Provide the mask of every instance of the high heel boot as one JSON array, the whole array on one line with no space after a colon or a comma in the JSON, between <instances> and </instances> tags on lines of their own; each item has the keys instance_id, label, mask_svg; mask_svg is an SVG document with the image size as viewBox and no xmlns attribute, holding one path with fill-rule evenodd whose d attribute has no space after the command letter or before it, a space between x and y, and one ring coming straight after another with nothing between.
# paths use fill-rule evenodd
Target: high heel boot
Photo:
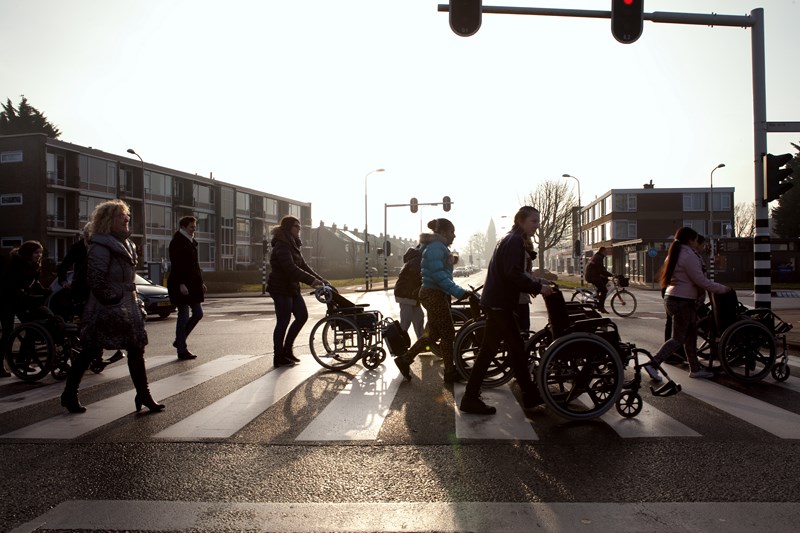
<instances>
[{"instance_id":1,"label":"high heel boot","mask_svg":"<svg viewBox=\"0 0 800 533\"><path fill-rule=\"evenodd\" d=\"M60 400L62 406L66 408L70 413L84 413L87 409L80 403L77 392L72 393L65 391L61 396Z\"/></svg>"},{"instance_id":2,"label":"high heel boot","mask_svg":"<svg viewBox=\"0 0 800 533\"><path fill-rule=\"evenodd\" d=\"M128 364L130 375L136 390L135 403L136 412L140 411L142 406L146 407L152 412L158 412L164 409L166 405L157 403L152 397L149 388L145 364L143 351L133 350L128 350Z\"/></svg>"},{"instance_id":3,"label":"high heel boot","mask_svg":"<svg viewBox=\"0 0 800 533\"><path fill-rule=\"evenodd\" d=\"M89 367L93 359L93 357L89 350L84 350L74 361L68 373L64 390L60 398L60 404L64 407L71 413L77 414L86 412L87 408L80 403L78 395L79 388L83 375Z\"/></svg>"}]
</instances>

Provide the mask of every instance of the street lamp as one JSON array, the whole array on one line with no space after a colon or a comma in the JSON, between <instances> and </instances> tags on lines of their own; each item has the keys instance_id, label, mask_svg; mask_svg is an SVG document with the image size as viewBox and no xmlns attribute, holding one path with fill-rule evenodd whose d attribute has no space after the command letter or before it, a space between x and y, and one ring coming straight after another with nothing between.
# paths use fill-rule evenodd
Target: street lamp
<instances>
[{"instance_id":1,"label":"street lamp","mask_svg":"<svg viewBox=\"0 0 800 533\"><path fill-rule=\"evenodd\" d=\"M148 261L148 255L146 239L146 193L144 173L144 163L142 158L133 148L128 148L126 152L134 155L140 159L142 174L142 212L141 216L142 224L142 242L145 265Z\"/></svg>"},{"instance_id":2,"label":"street lamp","mask_svg":"<svg viewBox=\"0 0 800 533\"><path fill-rule=\"evenodd\" d=\"M715 246L713 236L713 174L715 170L725 167L725 163L720 163L710 172L710 184L709 207L709 236L710 248L709 271L710 279L714 281L714 266Z\"/></svg>"},{"instance_id":3,"label":"street lamp","mask_svg":"<svg viewBox=\"0 0 800 533\"><path fill-rule=\"evenodd\" d=\"M582 222L580 182L577 177L564 173L561 177L568 178L572 178L576 180L578 189L578 245L579 265L581 286L584 286L583 256L582 237Z\"/></svg>"},{"instance_id":4,"label":"street lamp","mask_svg":"<svg viewBox=\"0 0 800 533\"><path fill-rule=\"evenodd\" d=\"M371 174L386 171L382 167L369 172L365 175L364 182L364 195L365 199L364 204L365 217L364 232L365 254L365 291L369 291L370 289L369 255L368 230L368 192L367 185L368 181L367 179Z\"/></svg>"}]
</instances>

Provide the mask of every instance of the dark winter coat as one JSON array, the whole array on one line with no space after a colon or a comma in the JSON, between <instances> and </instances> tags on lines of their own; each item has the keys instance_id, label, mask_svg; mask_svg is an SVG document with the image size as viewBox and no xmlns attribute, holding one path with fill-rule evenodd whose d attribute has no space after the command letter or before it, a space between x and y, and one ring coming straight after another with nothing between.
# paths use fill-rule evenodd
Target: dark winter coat
<instances>
[{"instance_id":1,"label":"dark winter coat","mask_svg":"<svg viewBox=\"0 0 800 533\"><path fill-rule=\"evenodd\" d=\"M481 304L484 308L514 310L518 304L520 293L539 294L542 287L540 282L528 276L525 270L525 266L528 253L525 248L522 231L516 227L498 242L488 266L485 283L481 295Z\"/></svg>"},{"instance_id":2,"label":"dark winter coat","mask_svg":"<svg viewBox=\"0 0 800 533\"><path fill-rule=\"evenodd\" d=\"M31 261L24 258L15 252L12 252L7 266L7 270L2 281L2 291L0 295L0 304L4 309L13 311L21 318L30 310L44 304L44 298L50 292L39 283L41 268Z\"/></svg>"},{"instance_id":3,"label":"dark winter coat","mask_svg":"<svg viewBox=\"0 0 800 533\"><path fill-rule=\"evenodd\" d=\"M92 236L88 252L87 273L87 282L90 289L90 295L81 318L81 338L85 346L95 348L114 349L138 347L143 349L148 341L145 329L145 313L136 293L135 277L138 258L134 244L126 238L119 238L111 234L97 234Z\"/></svg>"},{"instance_id":4,"label":"dark winter coat","mask_svg":"<svg viewBox=\"0 0 800 533\"><path fill-rule=\"evenodd\" d=\"M322 277L307 265L301 254L301 241L293 237L278 226L272 230L270 264L271 270L267 283L267 291L271 295L301 295L300 282L310 285L316 280L325 281Z\"/></svg>"},{"instance_id":5,"label":"dark winter coat","mask_svg":"<svg viewBox=\"0 0 800 533\"><path fill-rule=\"evenodd\" d=\"M422 284L421 263L422 253L419 247L415 247L407 250L403 257L404 264L400 272L394 288L394 295L397 301L401 303L415 303L419 301L419 290ZM407 302L400 302L400 300L407 300Z\"/></svg>"},{"instance_id":6,"label":"dark winter coat","mask_svg":"<svg viewBox=\"0 0 800 533\"><path fill-rule=\"evenodd\" d=\"M169 246L170 270L167 282L167 287L171 302L176 305L189 305L204 302L202 271L199 265L198 244L195 239L189 239L179 231L174 234ZM189 294L184 296L180 290L181 283L187 287Z\"/></svg>"},{"instance_id":7,"label":"dark winter coat","mask_svg":"<svg viewBox=\"0 0 800 533\"><path fill-rule=\"evenodd\" d=\"M70 286L70 290L73 301L79 302L83 302L87 301L89 293L86 278L87 272L88 250L85 240L81 239L72 245L62 261L57 268L58 281L62 284L67 280L70 269L73 271L73 278Z\"/></svg>"},{"instance_id":8,"label":"dark winter coat","mask_svg":"<svg viewBox=\"0 0 800 533\"><path fill-rule=\"evenodd\" d=\"M607 283L607 279L614 275L606 269L604 265L604 261L605 255L601 253L596 253L590 260L587 266L585 276L586 281L595 284L603 284Z\"/></svg>"}]
</instances>

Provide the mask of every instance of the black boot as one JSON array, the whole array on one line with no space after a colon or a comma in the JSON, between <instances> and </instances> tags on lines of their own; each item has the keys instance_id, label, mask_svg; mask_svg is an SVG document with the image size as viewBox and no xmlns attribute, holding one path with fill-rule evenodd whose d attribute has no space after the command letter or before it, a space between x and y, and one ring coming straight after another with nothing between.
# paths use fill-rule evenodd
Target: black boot
<instances>
[{"instance_id":1,"label":"black boot","mask_svg":"<svg viewBox=\"0 0 800 533\"><path fill-rule=\"evenodd\" d=\"M84 413L87 409L80 402L78 396L77 391L73 392L69 392L65 390L62 394L60 399L61 405L67 409L71 413Z\"/></svg>"},{"instance_id":2,"label":"black boot","mask_svg":"<svg viewBox=\"0 0 800 533\"><path fill-rule=\"evenodd\" d=\"M86 411L86 407L81 404L78 397L79 386L84 374L91 364L94 358L92 354L87 350L83 350L73 361L67 376L64 391L61 396L61 405L67 409L71 413L82 413Z\"/></svg>"},{"instance_id":3,"label":"black boot","mask_svg":"<svg viewBox=\"0 0 800 533\"><path fill-rule=\"evenodd\" d=\"M146 407L152 412L158 412L164 409L166 405L157 403L152 397L149 388L143 351L128 350L128 364L130 375L136 390L135 403L136 412L140 411L142 406Z\"/></svg>"},{"instance_id":4,"label":"black boot","mask_svg":"<svg viewBox=\"0 0 800 533\"><path fill-rule=\"evenodd\" d=\"M296 363L300 362L300 359L296 357L293 353L293 349L294 348L290 347L284 350L283 355L284 358L294 362Z\"/></svg>"}]
</instances>

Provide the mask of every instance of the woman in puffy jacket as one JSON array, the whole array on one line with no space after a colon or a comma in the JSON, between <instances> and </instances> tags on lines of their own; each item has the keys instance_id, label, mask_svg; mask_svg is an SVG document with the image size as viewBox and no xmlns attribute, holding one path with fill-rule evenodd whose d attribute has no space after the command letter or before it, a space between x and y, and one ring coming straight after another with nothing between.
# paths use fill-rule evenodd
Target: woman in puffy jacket
<instances>
[{"instance_id":1,"label":"woman in puffy jacket","mask_svg":"<svg viewBox=\"0 0 800 533\"><path fill-rule=\"evenodd\" d=\"M127 351L128 369L136 391L135 400L136 412L144 405L151 411L162 411L165 406L153 400L149 388L144 356L144 351L149 339L145 330L145 312L137 294L135 279L138 256L135 244L129 240L130 207L123 201L117 199L101 203L93 210L87 261L87 283L90 293L81 318L81 328L82 352L70 369L60 403L71 413L83 413L87 409L79 402L78 390L83 375L94 359L101 355L104 349L123 349Z\"/></svg>"},{"instance_id":2,"label":"woman in puffy jacket","mask_svg":"<svg viewBox=\"0 0 800 533\"><path fill-rule=\"evenodd\" d=\"M683 345L690 368L690 378L706 378L713 377L713 373L701 367L696 354L697 336L697 301L707 291L718 294L730 292L731 288L709 280L703 271L702 258L694 251L698 238L697 232L690 227L683 227L676 232L675 238L668 251L667 258L661 273L661 284L664 289L664 303L667 314L672 317L672 335L661 347L654 357L650 366L657 367L673 352Z\"/></svg>"},{"instance_id":3,"label":"woman in puffy jacket","mask_svg":"<svg viewBox=\"0 0 800 533\"><path fill-rule=\"evenodd\" d=\"M455 237L455 228L450 220L443 218L430 220L427 225L433 232L419 235L422 252L421 266L422 284L419 293L420 302L427 312L428 324L425 333L409 349L406 353L395 358L395 362L406 380L411 380L410 366L416 356L433 343L439 340L444 366L444 383L451 383L457 381L459 376L454 364L453 357L454 326L450 308L450 297L462 298L469 292L456 284L453 280L453 267L456 261L449 248Z\"/></svg>"},{"instance_id":4,"label":"woman in puffy jacket","mask_svg":"<svg viewBox=\"0 0 800 533\"><path fill-rule=\"evenodd\" d=\"M287 215L282 218L278 226L272 229L270 265L271 269L267 284L267 290L274 303L276 323L273 335L274 358L273 363L275 367L293 365L300 360L293 354L293 344L301 329L308 319L308 311L300 289L300 282L315 287L328 283L306 263L301 254L301 241L299 237L301 226L300 221L295 217Z\"/></svg>"}]
</instances>

